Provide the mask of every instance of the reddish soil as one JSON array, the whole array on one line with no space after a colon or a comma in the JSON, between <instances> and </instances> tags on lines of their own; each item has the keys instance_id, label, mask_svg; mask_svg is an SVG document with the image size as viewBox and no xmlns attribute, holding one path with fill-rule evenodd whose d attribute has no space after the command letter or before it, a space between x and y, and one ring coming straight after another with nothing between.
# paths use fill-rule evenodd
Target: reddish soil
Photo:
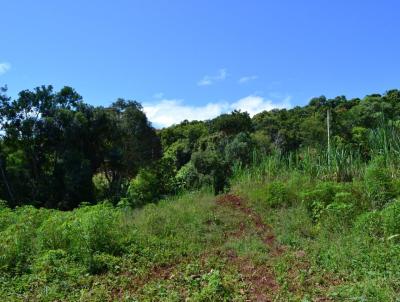
<instances>
[{"instance_id":1,"label":"reddish soil","mask_svg":"<svg viewBox=\"0 0 400 302\"><path fill-rule=\"evenodd\" d=\"M255 266L248 260L237 257L233 251L229 251L228 257L239 269L243 276L244 280L249 286L249 301L275 301L274 297L276 297L279 291L279 285L276 280L273 271L272 264L264 264ZM246 214L254 224L257 230L257 233L269 249L269 253L272 260L281 256L287 251L284 246L278 243L271 227L262 222L260 215L246 205L246 201L237 195L229 194L220 196L217 200L218 204L231 207ZM302 270L309 270L310 264L307 259L305 251L300 250L293 254L295 258L292 266L288 271L288 283L289 291L293 293L300 292L302 287L299 283L298 273ZM331 284L337 284L341 282L336 279L326 275L324 277L325 285L320 285L310 284L310 286L316 286L322 288ZM317 297L312 301L319 302L327 302L332 300L326 297ZM237 234L245 234L244 224L240 224Z\"/></svg>"},{"instance_id":2,"label":"reddish soil","mask_svg":"<svg viewBox=\"0 0 400 302\"><path fill-rule=\"evenodd\" d=\"M227 253L228 258L239 270L245 282L249 286L248 291L249 301L273 301L276 295L279 290L279 286L274 276L272 267L267 264L255 265L248 259L244 259L237 256L232 250ZM231 207L246 214L256 227L257 233L266 245L270 251L271 256L279 255L284 251L277 243L271 227L262 222L261 217L246 205L245 201L241 197L231 194L221 195L217 200L218 204ZM241 223L238 230L234 235L244 234L245 224Z\"/></svg>"},{"instance_id":3,"label":"reddish soil","mask_svg":"<svg viewBox=\"0 0 400 302\"><path fill-rule=\"evenodd\" d=\"M261 237L264 243L266 244L273 255L280 255L284 251L283 247L278 244L272 230L272 228L264 223L259 215L246 205L246 203L241 197L231 194L226 194L218 197L217 202L218 204L225 205L232 207L246 214L254 224L257 230L257 234ZM242 229L242 223L241 226Z\"/></svg>"}]
</instances>

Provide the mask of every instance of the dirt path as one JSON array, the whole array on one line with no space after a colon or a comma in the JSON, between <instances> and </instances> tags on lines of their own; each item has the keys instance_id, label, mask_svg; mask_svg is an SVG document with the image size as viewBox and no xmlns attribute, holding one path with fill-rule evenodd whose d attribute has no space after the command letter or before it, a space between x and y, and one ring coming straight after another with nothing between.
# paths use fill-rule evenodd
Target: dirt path
<instances>
[{"instance_id":1,"label":"dirt path","mask_svg":"<svg viewBox=\"0 0 400 302\"><path fill-rule=\"evenodd\" d=\"M239 257L232 251L228 253L228 257L233 264L237 266L245 281L249 286L249 301L274 301L274 297L276 297L279 290L279 286L275 278L271 265L267 263L260 265L255 265L248 259L244 259ZM249 220L253 223L260 238L268 248L271 257L276 257L282 254L284 250L277 242L273 233L272 228L264 223L259 215L246 205L246 203L241 197L231 194L227 194L219 197L217 200L218 205L228 206L242 212L248 216ZM241 222L239 229L235 235L235 236L240 237L244 232L245 225Z\"/></svg>"}]
</instances>

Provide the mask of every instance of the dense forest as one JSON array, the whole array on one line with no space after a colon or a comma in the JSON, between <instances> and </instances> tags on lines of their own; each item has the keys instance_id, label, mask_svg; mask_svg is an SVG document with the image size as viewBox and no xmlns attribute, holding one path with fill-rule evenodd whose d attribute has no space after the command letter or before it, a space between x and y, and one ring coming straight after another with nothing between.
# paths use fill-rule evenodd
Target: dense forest
<instances>
[{"instance_id":1,"label":"dense forest","mask_svg":"<svg viewBox=\"0 0 400 302\"><path fill-rule=\"evenodd\" d=\"M216 194L225 190L229 184L229 178L237 166L247 166L263 156L274 154L293 155L300 159L304 150L323 150L327 148L327 113L330 112L330 146L343 152L357 152L363 161L370 160L370 131L384 125L397 130L400 113L400 90L391 90L383 95L373 94L361 99L347 100L344 96L328 99L322 96L311 100L307 106L261 112L252 118L245 112L234 111L207 121L187 121L162 129L155 129L147 119L141 104L135 101L119 99L108 107L96 107L85 103L80 95L73 88L65 87L56 93L51 86L43 86L34 89L21 91L15 100L6 96L6 88L1 89L0 102L1 129L0 154L1 184L0 197L11 207L29 204L33 206L71 210L83 202L94 204L106 200L116 204L121 203L136 207L183 190L197 189L206 185L212 185Z\"/></svg>"},{"instance_id":2,"label":"dense forest","mask_svg":"<svg viewBox=\"0 0 400 302\"><path fill-rule=\"evenodd\" d=\"M185 121L167 128L155 129L148 120L140 103L120 98L108 107L97 107L87 104L73 88L65 87L56 93L50 85L22 91L16 99L8 98L6 88L1 89L0 100L1 127L0 154L0 301L320 301L398 301L400 288L400 90L394 90L350 100L343 96L329 99L323 96L311 99L307 106L265 111L251 117L246 112L234 111L206 121Z\"/></svg>"}]
</instances>

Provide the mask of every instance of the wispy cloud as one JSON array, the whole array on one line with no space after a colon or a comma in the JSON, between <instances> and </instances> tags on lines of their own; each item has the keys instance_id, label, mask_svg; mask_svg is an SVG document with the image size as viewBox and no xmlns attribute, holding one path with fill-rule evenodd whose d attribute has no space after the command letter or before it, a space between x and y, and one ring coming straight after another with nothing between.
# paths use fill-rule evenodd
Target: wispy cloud
<instances>
[{"instance_id":1,"label":"wispy cloud","mask_svg":"<svg viewBox=\"0 0 400 302\"><path fill-rule=\"evenodd\" d=\"M0 63L0 75L3 75L4 74L11 69L11 64L7 62L4 62Z\"/></svg>"},{"instance_id":2,"label":"wispy cloud","mask_svg":"<svg viewBox=\"0 0 400 302\"><path fill-rule=\"evenodd\" d=\"M247 76L241 77L238 81L239 84L243 84L248 82L251 81L258 79L258 76L256 75L250 75L252 76Z\"/></svg>"},{"instance_id":3,"label":"wispy cloud","mask_svg":"<svg viewBox=\"0 0 400 302\"><path fill-rule=\"evenodd\" d=\"M228 75L227 70L225 69L220 69L217 74L213 76L207 75L205 76L199 81L197 83L198 86L208 86L213 84L216 82L220 81L225 80Z\"/></svg>"},{"instance_id":4,"label":"wispy cloud","mask_svg":"<svg viewBox=\"0 0 400 302\"><path fill-rule=\"evenodd\" d=\"M173 99L164 99L157 102L144 104L144 111L151 122L157 127L164 127L179 123L184 120L205 120L213 118L225 112L229 112L236 109L249 112L248 113L252 116L262 111L277 108L287 108L291 107L289 96L280 101L275 102L256 95L250 95L233 102L212 102L202 106L198 106L186 105L183 100Z\"/></svg>"}]
</instances>

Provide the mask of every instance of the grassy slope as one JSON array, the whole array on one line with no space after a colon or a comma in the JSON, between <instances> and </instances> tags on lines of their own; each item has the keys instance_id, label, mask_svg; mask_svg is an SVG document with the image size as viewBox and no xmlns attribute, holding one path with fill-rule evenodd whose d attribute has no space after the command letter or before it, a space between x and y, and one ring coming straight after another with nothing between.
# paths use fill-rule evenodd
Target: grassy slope
<instances>
[{"instance_id":1,"label":"grassy slope","mask_svg":"<svg viewBox=\"0 0 400 302\"><path fill-rule=\"evenodd\" d=\"M227 207L217 206L214 196L208 192L199 192L163 201L156 205L149 205L139 211L116 209L103 205L78 209L72 212L62 212L29 208L23 208L13 211L4 209L0 211L0 243L2 247L0 261L2 272L0 283L0 291L1 301L52 301L56 300L75 301L181 301L187 298L191 301L212 301L225 300L243 301L247 291L236 266L231 263L225 252L230 244L230 234L238 229L241 223L246 221L246 216ZM252 245L257 245L256 241L249 237Z\"/></svg>"},{"instance_id":2,"label":"grassy slope","mask_svg":"<svg viewBox=\"0 0 400 302\"><path fill-rule=\"evenodd\" d=\"M232 195L216 198L209 192L188 193L136 211L112 208L106 205L86 207L70 212L39 210L27 207L12 211L4 209L0 211L0 263L1 267L0 286L1 301L239 301L395 301L399 292L400 252L397 244L380 240L371 240L353 230L353 223L328 216L317 223L311 219L300 194L317 186L316 181L304 176L282 173L271 179L260 180L249 176L239 178L232 187ZM339 191L351 191L352 199L358 196L357 184L340 186Z\"/></svg>"},{"instance_id":3,"label":"grassy slope","mask_svg":"<svg viewBox=\"0 0 400 302\"><path fill-rule=\"evenodd\" d=\"M399 221L399 202L393 202L391 206L380 211L366 212L359 210L362 206L357 204L363 202L363 184L358 181L352 183L336 184L318 180L291 172L279 171L281 172L270 179L262 179L249 176L241 177L233 188L234 193L244 197L252 208L263 218L264 223L272 225L276 236L284 251L279 257L270 258L276 278L280 286L277 300L288 301L397 301L400 294L400 249L396 235L385 238L384 234L379 234L375 237L369 234L369 230L380 229L386 219L374 221L377 213L389 214L389 221ZM346 197L354 207L353 214L351 209L335 212L333 207L320 214L318 221L313 221L304 201L308 192L324 192L324 188L332 187L336 188L335 198ZM346 216L350 211L351 215Z\"/></svg>"}]
</instances>

